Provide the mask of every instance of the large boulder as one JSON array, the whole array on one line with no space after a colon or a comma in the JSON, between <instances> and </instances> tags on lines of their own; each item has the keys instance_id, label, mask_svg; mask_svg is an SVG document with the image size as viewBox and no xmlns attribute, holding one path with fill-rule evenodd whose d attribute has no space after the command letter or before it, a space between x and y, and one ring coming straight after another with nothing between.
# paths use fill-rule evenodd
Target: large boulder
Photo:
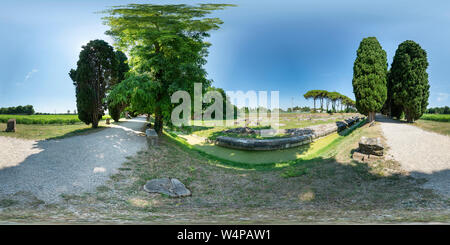
<instances>
[{"instance_id":1,"label":"large boulder","mask_svg":"<svg viewBox=\"0 0 450 245\"><path fill-rule=\"evenodd\" d=\"M5 131L8 132L16 132L16 119L9 119L7 123L7 127Z\"/></svg>"},{"instance_id":2,"label":"large boulder","mask_svg":"<svg viewBox=\"0 0 450 245\"><path fill-rule=\"evenodd\" d=\"M381 142L381 139L379 138L374 138L363 137L360 139L359 146L358 152L369 155L379 156L383 156L384 152L384 147Z\"/></svg>"},{"instance_id":3,"label":"large boulder","mask_svg":"<svg viewBox=\"0 0 450 245\"><path fill-rule=\"evenodd\" d=\"M144 191L151 193L158 193L167 195L171 197L183 197L190 196L191 192L187 189L183 183L182 183L177 179L161 178L163 179L155 179L148 182L146 184L144 187Z\"/></svg>"}]
</instances>

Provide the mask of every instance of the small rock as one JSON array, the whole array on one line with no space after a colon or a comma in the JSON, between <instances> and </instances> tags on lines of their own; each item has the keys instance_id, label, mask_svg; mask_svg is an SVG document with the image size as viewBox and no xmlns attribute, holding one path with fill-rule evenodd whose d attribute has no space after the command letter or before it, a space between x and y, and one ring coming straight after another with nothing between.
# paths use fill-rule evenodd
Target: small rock
<instances>
[{"instance_id":1,"label":"small rock","mask_svg":"<svg viewBox=\"0 0 450 245\"><path fill-rule=\"evenodd\" d=\"M372 138L362 137L359 143L359 147L358 151L364 154L371 155L379 156L383 156L384 152L384 147L381 142L381 139L379 138Z\"/></svg>"},{"instance_id":2,"label":"small rock","mask_svg":"<svg viewBox=\"0 0 450 245\"><path fill-rule=\"evenodd\" d=\"M109 125L110 125L110 119L108 117L106 120L106 124Z\"/></svg>"},{"instance_id":3,"label":"small rock","mask_svg":"<svg viewBox=\"0 0 450 245\"><path fill-rule=\"evenodd\" d=\"M7 123L6 133L7 132L16 132L16 119L9 119Z\"/></svg>"},{"instance_id":4,"label":"small rock","mask_svg":"<svg viewBox=\"0 0 450 245\"><path fill-rule=\"evenodd\" d=\"M183 183L182 183L177 179L161 178L163 179L156 179L149 181L145 186L144 184L144 189L146 192L153 193L158 193L167 195L171 197L183 197L190 196L191 194L190 190L187 189Z\"/></svg>"}]
</instances>

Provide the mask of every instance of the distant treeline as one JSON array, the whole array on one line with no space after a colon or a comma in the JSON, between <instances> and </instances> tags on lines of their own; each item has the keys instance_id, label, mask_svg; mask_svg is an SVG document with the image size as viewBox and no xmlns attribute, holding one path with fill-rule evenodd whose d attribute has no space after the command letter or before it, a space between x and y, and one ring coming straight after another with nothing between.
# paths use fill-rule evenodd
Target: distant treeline
<instances>
[{"instance_id":1,"label":"distant treeline","mask_svg":"<svg viewBox=\"0 0 450 245\"><path fill-rule=\"evenodd\" d=\"M32 115L36 112L35 111L32 105L28 105L24 106L21 106L4 108L0 108L0 114L15 115Z\"/></svg>"},{"instance_id":2,"label":"distant treeline","mask_svg":"<svg viewBox=\"0 0 450 245\"><path fill-rule=\"evenodd\" d=\"M320 103L320 111L323 112L324 110L324 103L326 106L326 112L337 112L341 111L352 112L356 111L355 108L355 101L354 101L348 97L337 92L331 92L324 90L309 90L304 96L305 99L313 99L314 103L313 111L316 112L317 110L316 103L317 99ZM331 103L331 110L329 107Z\"/></svg>"},{"instance_id":3,"label":"distant treeline","mask_svg":"<svg viewBox=\"0 0 450 245\"><path fill-rule=\"evenodd\" d=\"M433 114L450 114L450 108L447 106L443 107L439 107L431 108L427 109L426 113Z\"/></svg>"}]
</instances>

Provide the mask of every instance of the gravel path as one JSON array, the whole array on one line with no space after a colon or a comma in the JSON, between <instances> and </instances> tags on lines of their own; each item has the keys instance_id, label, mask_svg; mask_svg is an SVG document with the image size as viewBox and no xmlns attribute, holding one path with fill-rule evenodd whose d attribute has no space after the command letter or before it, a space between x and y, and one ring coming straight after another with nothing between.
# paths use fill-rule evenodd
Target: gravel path
<instances>
[{"instance_id":1,"label":"gravel path","mask_svg":"<svg viewBox=\"0 0 450 245\"><path fill-rule=\"evenodd\" d=\"M376 120L381 122L381 126L388 145L390 147L389 154L393 156L395 160L399 161L403 169L410 172L413 177L424 178L428 180L425 184L424 187L433 189L446 196L450 196L450 137L431 132L425 131L417 127L396 121L388 119L382 116L378 115Z\"/></svg>"},{"instance_id":2,"label":"gravel path","mask_svg":"<svg viewBox=\"0 0 450 245\"><path fill-rule=\"evenodd\" d=\"M143 149L146 145L146 140L140 131L146 122L145 118L136 118L104 130L84 136L77 136L58 140L36 141L23 140L0 136L0 199L6 195L21 193L28 193L47 203L54 203L61 200L61 194L78 194L95 190L95 188L101 185L108 179L110 175L115 173L122 163L126 161L126 157L130 156Z\"/></svg>"}]
</instances>

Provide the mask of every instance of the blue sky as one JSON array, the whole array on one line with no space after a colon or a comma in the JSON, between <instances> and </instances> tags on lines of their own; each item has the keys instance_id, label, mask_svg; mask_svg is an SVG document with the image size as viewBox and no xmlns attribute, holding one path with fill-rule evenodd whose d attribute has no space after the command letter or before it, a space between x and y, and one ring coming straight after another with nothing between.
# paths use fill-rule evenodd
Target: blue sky
<instances>
[{"instance_id":1,"label":"blue sky","mask_svg":"<svg viewBox=\"0 0 450 245\"><path fill-rule=\"evenodd\" d=\"M230 90L280 91L280 105L284 108L291 107L293 98L294 105L311 106L312 102L303 99L302 94L311 89L323 89L340 92L354 99L351 82L353 64L359 43L364 37L376 36L388 55L388 63L391 64L397 45L406 40L415 40L427 51L430 65L428 70L431 87L430 106L450 105L450 30L450 1L444 1L365 1L358 0L350 1L319 0L313 1L289 0L231 0L220 3L234 3L240 5L215 14L226 22L221 29L212 33L210 54L206 68L215 86ZM38 112L64 112L76 109L74 88L68 73L71 68L75 68L81 46L94 39L103 39L112 42L104 33L108 28L102 24L101 15L96 13L110 6L132 3L191 3L200 1L177 1L63 0L2 0L0 12L0 107L33 104Z\"/></svg>"}]
</instances>

